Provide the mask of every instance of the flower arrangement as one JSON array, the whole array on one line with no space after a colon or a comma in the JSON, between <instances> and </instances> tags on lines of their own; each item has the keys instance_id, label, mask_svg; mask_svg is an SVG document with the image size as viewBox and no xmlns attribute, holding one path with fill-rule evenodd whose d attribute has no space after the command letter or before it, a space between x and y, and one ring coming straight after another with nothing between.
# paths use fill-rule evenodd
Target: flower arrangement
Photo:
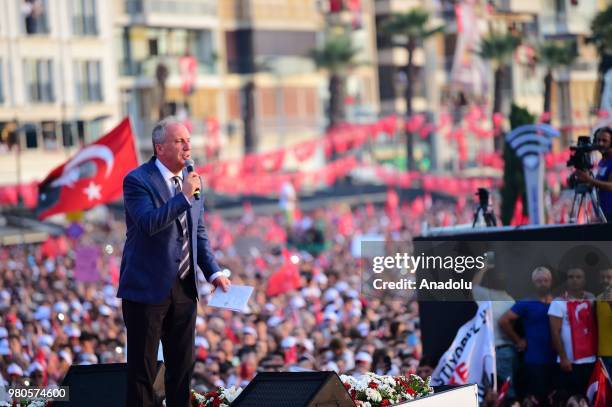
<instances>
[{"instance_id":1,"label":"flower arrangement","mask_svg":"<svg viewBox=\"0 0 612 407\"><path fill-rule=\"evenodd\" d=\"M343 375L339 377L357 406L368 407L385 407L434 393L429 384L429 378L425 381L416 375L404 376L382 376L372 373L368 373L361 376L357 379L351 376Z\"/></svg>"},{"instance_id":2,"label":"flower arrangement","mask_svg":"<svg viewBox=\"0 0 612 407\"><path fill-rule=\"evenodd\" d=\"M47 407L51 406L52 402L48 400L42 399L29 399L31 400L13 401L12 402L6 401L0 401L0 407Z\"/></svg>"},{"instance_id":3,"label":"flower arrangement","mask_svg":"<svg viewBox=\"0 0 612 407\"><path fill-rule=\"evenodd\" d=\"M227 389L219 387L215 390L201 394L193 390L191 393L191 407L228 407L238 396L241 392L243 388L236 388L233 386Z\"/></svg>"},{"instance_id":4,"label":"flower arrangement","mask_svg":"<svg viewBox=\"0 0 612 407\"><path fill-rule=\"evenodd\" d=\"M429 384L429 379L425 381L416 375L404 376L382 376L371 373L367 373L359 378L343 375L339 377L357 406L366 407L385 407L434 393ZM191 397L191 407L228 407L238 396L243 389L232 387L228 389L219 387L215 390L202 394L192 390Z\"/></svg>"}]
</instances>

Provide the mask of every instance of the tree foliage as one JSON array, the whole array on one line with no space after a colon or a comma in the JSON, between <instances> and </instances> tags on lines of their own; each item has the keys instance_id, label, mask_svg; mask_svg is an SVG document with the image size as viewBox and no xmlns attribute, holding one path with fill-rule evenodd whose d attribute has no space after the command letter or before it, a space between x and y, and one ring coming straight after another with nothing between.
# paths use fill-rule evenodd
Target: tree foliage
<instances>
[{"instance_id":1,"label":"tree foliage","mask_svg":"<svg viewBox=\"0 0 612 407\"><path fill-rule=\"evenodd\" d=\"M525 194L525 185L523 169L523 165L520 158L506 141L504 148L503 156L504 160L504 172L503 176L504 184L501 190L501 220L504 225L510 224L514 213L514 209L517 198L521 198L523 202L523 214L527 214L527 208ZM526 124L533 124L535 121L535 116L531 114L528 110L513 103L511 107L510 122L512 130Z\"/></svg>"}]
</instances>

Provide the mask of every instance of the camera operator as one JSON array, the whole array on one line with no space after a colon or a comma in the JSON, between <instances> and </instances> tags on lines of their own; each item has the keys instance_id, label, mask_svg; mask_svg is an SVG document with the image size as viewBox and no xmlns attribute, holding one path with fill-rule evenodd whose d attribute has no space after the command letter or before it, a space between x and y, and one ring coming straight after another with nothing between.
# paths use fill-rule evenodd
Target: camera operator
<instances>
[{"instance_id":1,"label":"camera operator","mask_svg":"<svg viewBox=\"0 0 612 407\"><path fill-rule=\"evenodd\" d=\"M599 205L604 213L608 222L612 222L612 129L609 127L603 127L596 130L594 137L594 142L598 149L602 154L602 158L599 162L592 177L587 171L577 169L575 173L578 180L582 182L598 188Z\"/></svg>"}]
</instances>

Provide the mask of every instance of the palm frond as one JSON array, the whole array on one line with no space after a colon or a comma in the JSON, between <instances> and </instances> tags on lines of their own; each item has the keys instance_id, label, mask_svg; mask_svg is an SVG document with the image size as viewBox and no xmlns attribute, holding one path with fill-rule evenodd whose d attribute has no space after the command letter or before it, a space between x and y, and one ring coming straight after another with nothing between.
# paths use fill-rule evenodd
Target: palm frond
<instances>
[{"instance_id":1,"label":"palm frond","mask_svg":"<svg viewBox=\"0 0 612 407\"><path fill-rule=\"evenodd\" d=\"M504 64L511 56L520 43L520 38L508 33L498 33L494 32L483 38L482 37L480 49L477 53L483 58L493 61L498 64Z\"/></svg>"},{"instance_id":2,"label":"palm frond","mask_svg":"<svg viewBox=\"0 0 612 407\"><path fill-rule=\"evenodd\" d=\"M578 56L575 41L571 40L562 40L558 41L552 40L548 40L539 45L538 50L538 62L551 69L556 67L573 65Z\"/></svg>"},{"instance_id":3,"label":"palm frond","mask_svg":"<svg viewBox=\"0 0 612 407\"><path fill-rule=\"evenodd\" d=\"M442 25L433 29L428 28L430 14L427 10L420 8L415 8L403 13L394 14L382 23L381 31L392 36L396 36L411 37L415 40L421 40L440 32L443 31Z\"/></svg>"},{"instance_id":4,"label":"palm frond","mask_svg":"<svg viewBox=\"0 0 612 407\"><path fill-rule=\"evenodd\" d=\"M348 68L356 63L355 58L361 49L353 46L351 38L347 35L335 35L328 38L321 47L310 50L309 54L318 68L326 69L333 73L338 73Z\"/></svg>"},{"instance_id":5,"label":"palm frond","mask_svg":"<svg viewBox=\"0 0 612 407\"><path fill-rule=\"evenodd\" d=\"M591 24L591 29L592 35L588 39L588 41L594 44L601 54L612 51L612 4L610 6L596 15Z\"/></svg>"}]
</instances>

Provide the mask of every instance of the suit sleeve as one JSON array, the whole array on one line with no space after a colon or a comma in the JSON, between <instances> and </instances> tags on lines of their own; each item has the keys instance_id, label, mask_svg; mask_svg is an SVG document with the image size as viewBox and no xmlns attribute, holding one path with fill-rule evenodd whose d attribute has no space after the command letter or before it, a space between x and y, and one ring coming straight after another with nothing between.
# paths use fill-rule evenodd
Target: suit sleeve
<instances>
[{"instance_id":1,"label":"suit sleeve","mask_svg":"<svg viewBox=\"0 0 612 407\"><path fill-rule=\"evenodd\" d=\"M179 194L173 197L158 209L154 204L152 198L151 193L136 176L131 174L125 177L123 184L124 203L129 216L133 219L139 230L149 236L152 236L169 226L178 218L181 213L187 210L190 206L185 198Z\"/></svg>"},{"instance_id":2,"label":"suit sleeve","mask_svg":"<svg viewBox=\"0 0 612 407\"><path fill-rule=\"evenodd\" d=\"M211 248L207 233L202 216L198 218L197 235L198 265L203 272L208 282L211 282L212 275L222 270L214 258L214 254ZM201 200L199 205L203 205L203 200Z\"/></svg>"}]
</instances>

